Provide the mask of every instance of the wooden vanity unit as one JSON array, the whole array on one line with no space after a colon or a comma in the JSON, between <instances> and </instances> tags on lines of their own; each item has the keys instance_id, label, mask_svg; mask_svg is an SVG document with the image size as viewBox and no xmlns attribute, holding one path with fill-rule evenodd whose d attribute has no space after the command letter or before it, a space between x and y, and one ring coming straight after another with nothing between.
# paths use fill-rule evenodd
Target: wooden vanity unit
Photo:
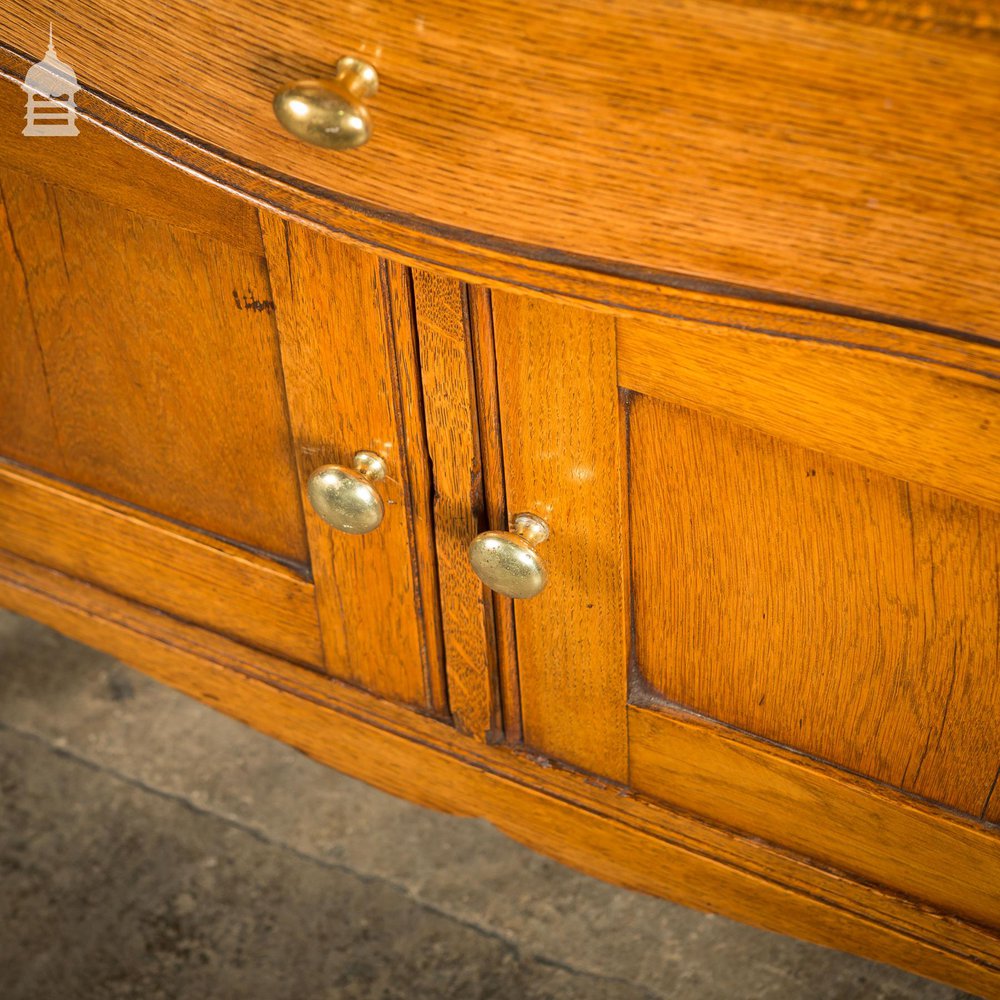
<instances>
[{"instance_id":1,"label":"wooden vanity unit","mask_svg":"<svg viewBox=\"0 0 1000 1000\"><path fill-rule=\"evenodd\" d=\"M487 819L520 841L604 879L904 967L986 997L1000 997L1000 16L994 0L639 0L524 3L520 0L257 2L0 1L0 603L112 654L347 773L428 806ZM25 135L25 76L44 55L50 20L58 59L75 73L75 136Z\"/></svg>"}]
</instances>

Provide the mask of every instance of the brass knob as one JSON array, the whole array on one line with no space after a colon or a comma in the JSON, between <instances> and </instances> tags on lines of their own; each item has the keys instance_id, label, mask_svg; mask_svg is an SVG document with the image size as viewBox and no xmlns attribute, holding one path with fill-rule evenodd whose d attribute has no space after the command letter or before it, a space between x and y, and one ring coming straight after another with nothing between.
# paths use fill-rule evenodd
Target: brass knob
<instances>
[{"instance_id":1,"label":"brass knob","mask_svg":"<svg viewBox=\"0 0 1000 1000\"><path fill-rule=\"evenodd\" d=\"M338 465L325 465L315 470L308 480L308 494L311 504L318 515L337 530L351 534L365 534L374 530L382 523L384 512L383 500L373 484L382 481L387 473L385 463L379 455L369 451L358 451L352 458L353 470Z\"/></svg>"},{"instance_id":2,"label":"brass knob","mask_svg":"<svg viewBox=\"0 0 1000 1000\"><path fill-rule=\"evenodd\" d=\"M337 61L335 78L302 80L285 86L276 93L273 102L275 115L283 127L298 138L317 146L338 150L355 148L367 142L371 134L371 120L363 99L374 96L378 88L378 74L372 65L356 57L346 56Z\"/></svg>"},{"instance_id":3,"label":"brass knob","mask_svg":"<svg viewBox=\"0 0 1000 1000\"><path fill-rule=\"evenodd\" d=\"M491 589L512 598L527 599L538 595L546 587L547 577L545 566L535 547L549 537L549 529L544 520L530 513L519 513L512 518L512 531L487 531L476 536L469 548L469 556L473 569L482 582Z\"/></svg>"}]
</instances>

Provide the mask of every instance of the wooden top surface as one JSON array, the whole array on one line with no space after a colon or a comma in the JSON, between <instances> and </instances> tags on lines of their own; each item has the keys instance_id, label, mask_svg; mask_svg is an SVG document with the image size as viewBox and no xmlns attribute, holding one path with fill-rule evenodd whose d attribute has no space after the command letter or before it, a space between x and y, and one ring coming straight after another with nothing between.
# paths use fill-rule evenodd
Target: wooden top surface
<instances>
[{"instance_id":1,"label":"wooden top surface","mask_svg":"<svg viewBox=\"0 0 1000 1000\"><path fill-rule=\"evenodd\" d=\"M84 88L142 116L145 133L173 134L216 159L214 174L236 169L253 178L262 196L282 207L297 205L354 236L437 263L452 254L478 261L476 273L491 280L513 266L532 269L537 287L558 290L575 281L677 286L787 302L1000 340L1000 307L996 295L1000 237L1000 10L994 0L923 4L902 0L582 0L563 2L352 0L333 17L321 0L303 0L292 8L273 0L235 0L210 7L188 0L164 8L116 0L0 1L0 43L24 57L40 57L52 18L60 57L72 64ZM371 103L375 134L367 147L344 154L314 149L284 134L270 112L271 93L289 80L327 73L341 53L370 57L380 72L381 90ZM7 59L14 76L27 64Z\"/></svg>"}]
</instances>

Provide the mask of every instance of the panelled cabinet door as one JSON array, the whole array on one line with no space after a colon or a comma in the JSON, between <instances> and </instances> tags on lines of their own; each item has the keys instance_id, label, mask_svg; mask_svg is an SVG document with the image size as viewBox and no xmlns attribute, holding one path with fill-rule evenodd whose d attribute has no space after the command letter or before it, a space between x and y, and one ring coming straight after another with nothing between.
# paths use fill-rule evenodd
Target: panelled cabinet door
<instances>
[{"instance_id":1,"label":"panelled cabinet door","mask_svg":"<svg viewBox=\"0 0 1000 1000\"><path fill-rule=\"evenodd\" d=\"M404 351L413 349L407 297L390 288L389 271L376 259L258 212L254 207L146 155L81 120L79 137L53 140L20 136L23 93L5 85L2 108L7 140L0 147L0 477L0 548L302 665L356 682L389 697L433 709L442 702L427 653L415 537L421 532L408 475L424 458L407 450L391 313L400 311ZM368 537L339 536L316 517L305 500L305 484L313 468L327 462L347 464L359 449L379 450L387 462L384 523Z\"/></svg>"},{"instance_id":2,"label":"panelled cabinet door","mask_svg":"<svg viewBox=\"0 0 1000 1000\"><path fill-rule=\"evenodd\" d=\"M992 926L1000 926L1000 809L1000 625L1000 436L999 352L916 335L910 346L847 320L814 321L810 337L781 335L657 318L623 318L495 292L493 303L508 509L532 511L549 522L547 590L514 606L525 743L531 747L671 803Z\"/></svg>"},{"instance_id":3,"label":"panelled cabinet door","mask_svg":"<svg viewBox=\"0 0 1000 1000\"><path fill-rule=\"evenodd\" d=\"M301 485L328 672L388 697L444 712L444 685L440 654L435 647L437 595L432 561L429 481L418 396L415 328L408 276L378 258L299 225L262 212L261 221L272 289L278 306L277 317L290 416ZM317 469L330 465L349 469L358 451L377 454L385 464L385 478L375 485L385 507L381 522L374 530L355 535L332 527L310 506L308 480Z\"/></svg>"}]
</instances>

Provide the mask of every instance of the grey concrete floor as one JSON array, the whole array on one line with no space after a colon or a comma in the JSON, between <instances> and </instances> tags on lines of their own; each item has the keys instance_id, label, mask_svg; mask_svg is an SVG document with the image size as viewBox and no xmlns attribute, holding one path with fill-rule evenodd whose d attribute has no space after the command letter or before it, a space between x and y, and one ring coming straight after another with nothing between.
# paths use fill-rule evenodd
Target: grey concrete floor
<instances>
[{"instance_id":1,"label":"grey concrete floor","mask_svg":"<svg viewBox=\"0 0 1000 1000\"><path fill-rule=\"evenodd\" d=\"M0 999L5 1000L167 1000L351 1000L369 998L632 1000L645 997L699 1000L954 1000L965 994L890 968L602 884L518 846L485 823L433 814L339 775L108 658L24 619L0 612Z\"/></svg>"}]
</instances>

